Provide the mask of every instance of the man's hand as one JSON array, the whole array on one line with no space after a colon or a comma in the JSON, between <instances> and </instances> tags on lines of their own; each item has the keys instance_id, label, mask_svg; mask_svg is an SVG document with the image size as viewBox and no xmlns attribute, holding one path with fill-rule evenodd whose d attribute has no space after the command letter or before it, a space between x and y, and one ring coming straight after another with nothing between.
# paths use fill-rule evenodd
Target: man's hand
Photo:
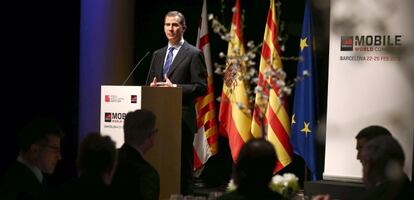
<instances>
[{"instance_id":1,"label":"man's hand","mask_svg":"<svg viewBox=\"0 0 414 200\"><path fill-rule=\"evenodd\" d=\"M157 82L157 80L155 76L154 78L150 85L152 87L177 87L177 85L172 83L169 78L165 75L165 80L167 81L163 82Z\"/></svg>"},{"instance_id":2,"label":"man's hand","mask_svg":"<svg viewBox=\"0 0 414 200\"><path fill-rule=\"evenodd\" d=\"M151 87L156 87L157 85L157 80L155 76L153 80L150 84Z\"/></svg>"},{"instance_id":3,"label":"man's hand","mask_svg":"<svg viewBox=\"0 0 414 200\"><path fill-rule=\"evenodd\" d=\"M177 87L177 85L172 83L169 78L165 75L165 80L167 81L163 82L154 82L154 80L151 84L151 87L153 83L158 87Z\"/></svg>"},{"instance_id":4,"label":"man's hand","mask_svg":"<svg viewBox=\"0 0 414 200\"><path fill-rule=\"evenodd\" d=\"M165 82L165 86L163 87L173 87L173 84L167 76L165 73L164 77L166 81Z\"/></svg>"}]
</instances>

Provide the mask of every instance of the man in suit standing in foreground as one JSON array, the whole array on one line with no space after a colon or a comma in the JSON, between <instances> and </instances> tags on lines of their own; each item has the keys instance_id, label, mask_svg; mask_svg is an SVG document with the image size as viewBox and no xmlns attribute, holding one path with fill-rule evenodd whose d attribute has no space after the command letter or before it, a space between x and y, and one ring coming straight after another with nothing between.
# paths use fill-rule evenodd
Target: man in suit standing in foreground
<instances>
[{"instance_id":1,"label":"man in suit standing in foreground","mask_svg":"<svg viewBox=\"0 0 414 200\"><path fill-rule=\"evenodd\" d=\"M156 116L150 111L142 109L127 113L124 122L124 140L125 142L118 152L118 163L117 168L112 180L112 187L114 194L114 198L119 199L130 199L130 198L146 200L159 200L160 184L159 175L155 168L146 161L144 160L143 156L153 145L155 136L158 130L155 126L156 122Z\"/></svg>"},{"instance_id":2,"label":"man in suit standing in foreground","mask_svg":"<svg viewBox=\"0 0 414 200\"><path fill-rule=\"evenodd\" d=\"M164 26L164 31L168 41L168 45L155 51L152 58L150 69L148 76L147 84L153 87L180 87L182 90L182 134L181 160L181 193L185 195L194 193L192 188L193 180L192 174L193 170L193 141L196 130L195 98L204 95L207 89L207 72L204 57L201 51L184 40L183 35L186 29L186 24L184 15L177 11L170 11L165 15Z\"/></svg>"},{"instance_id":3,"label":"man in suit standing in foreground","mask_svg":"<svg viewBox=\"0 0 414 200\"><path fill-rule=\"evenodd\" d=\"M9 169L0 184L0 199L5 200L11 199L16 200L23 199L27 200L34 199L38 199L43 196L46 190L46 186L43 174L53 174L56 166L61 157L60 148L60 144L63 133L58 125L53 120L47 119L36 119L25 126L20 133L19 144L19 149L20 151L17 159Z\"/></svg>"}]
</instances>

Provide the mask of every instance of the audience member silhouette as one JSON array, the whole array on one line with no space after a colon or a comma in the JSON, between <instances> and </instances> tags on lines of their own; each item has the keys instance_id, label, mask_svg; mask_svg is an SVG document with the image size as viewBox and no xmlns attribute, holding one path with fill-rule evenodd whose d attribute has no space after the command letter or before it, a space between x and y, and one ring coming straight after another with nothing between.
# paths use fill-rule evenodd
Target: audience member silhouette
<instances>
[{"instance_id":1,"label":"audience member silhouette","mask_svg":"<svg viewBox=\"0 0 414 200\"><path fill-rule=\"evenodd\" d=\"M155 135L159 130L155 127L156 121L156 116L150 111L142 109L127 113L124 122L124 140L125 142L119 150L119 163L113 179L112 186L115 195L117 199L130 199L130 198L146 200L159 200L160 184L159 175L155 168L146 161L144 160L143 156L153 145Z\"/></svg>"},{"instance_id":2,"label":"audience member silhouette","mask_svg":"<svg viewBox=\"0 0 414 200\"><path fill-rule=\"evenodd\" d=\"M385 128L381 126L376 125L372 125L362 129L356 136L355 138L357 141L356 145L357 153L357 159L360 160L360 153L364 145L374 138L385 135L391 135L391 133Z\"/></svg>"},{"instance_id":3,"label":"audience member silhouette","mask_svg":"<svg viewBox=\"0 0 414 200\"><path fill-rule=\"evenodd\" d=\"M405 159L403 150L398 141L389 135L385 135L373 139L366 144L361 151L360 159L363 167L363 180L364 184L368 189L368 193L361 199L378 200L382 199L386 200L393 199L393 200L400 199L414 199L413 189L407 176L403 171Z\"/></svg>"},{"instance_id":4,"label":"audience member silhouette","mask_svg":"<svg viewBox=\"0 0 414 200\"><path fill-rule=\"evenodd\" d=\"M80 145L77 158L77 165L79 177L51 191L47 197L50 199L74 200L72 199L98 199L103 200L108 199L112 199L109 188L116 166L117 156L117 152L115 144L109 136L102 136L98 133L89 133L84 139Z\"/></svg>"},{"instance_id":5,"label":"audience member silhouette","mask_svg":"<svg viewBox=\"0 0 414 200\"><path fill-rule=\"evenodd\" d=\"M238 159L233 171L233 178L234 182L237 187L235 191L225 194L218 199L223 200L258 200L256 199L265 200L275 200L282 199L281 195L271 190L269 184L273 176L273 172L276 164L276 154L273 145L269 142L263 139L252 139L245 144L240 151Z\"/></svg>"},{"instance_id":6,"label":"audience member silhouette","mask_svg":"<svg viewBox=\"0 0 414 200\"><path fill-rule=\"evenodd\" d=\"M4 178L1 182L0 189L0 199L5 200L11 199L15 200L26 199L38 199L46 190L46 181L44 178L43 173L48 174L53 174L58 161L61 159L60 148L61 138L64 136L62 131L54 120L43 118L41 119L36 119L26 125L21 131L19 137L19 154L17 159L11 166L6 173Z\"/></svg>"}]
</instances>

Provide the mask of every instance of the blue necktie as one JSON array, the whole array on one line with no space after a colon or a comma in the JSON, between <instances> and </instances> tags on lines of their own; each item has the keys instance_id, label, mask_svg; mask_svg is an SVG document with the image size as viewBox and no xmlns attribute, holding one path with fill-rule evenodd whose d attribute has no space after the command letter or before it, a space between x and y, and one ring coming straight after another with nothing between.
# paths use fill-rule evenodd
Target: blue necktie
<instances>
[{"instance_id":1,"label":"blue necktie","mask_svg":"<svg viewBox=\"0 0 414 200\"><path fill-rule=\"evenodd\" d=\"M167 57L165 64L163 68L163 75L167 74L169 70L172 63L173 57L173 53L174 47L171 47L167 50L169 51Z\"/></svg>"}]
</instances>

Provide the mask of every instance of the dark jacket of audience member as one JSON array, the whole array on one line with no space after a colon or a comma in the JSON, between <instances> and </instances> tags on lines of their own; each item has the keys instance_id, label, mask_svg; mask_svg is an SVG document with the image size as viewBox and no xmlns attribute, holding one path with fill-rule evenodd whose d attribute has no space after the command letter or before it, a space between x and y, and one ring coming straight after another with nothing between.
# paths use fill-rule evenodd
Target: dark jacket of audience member
<instances>
[{"instance_id":1,"label":"dark jacket of audience member","mask_svg":"<svg viewBox=\"0 0 414 200\"><path fill-rule=\"evenodd\" d=\"M109 189L113 174L116 167L117 153L115 144L109 136L102 136L98 133L90 133L85 138L80 145L77 160L77 165L79 177L51 191L47 197L49 199L60 199L64 200L85 199L100 199L98 200L112 199L112 194Z\"/></svg>"},{"instance_id":2,"label":"dark jacket of audience member","mask_svg":"<svg viewBox=\"0 0 414 200\"><path fill-rule=\"evenodd\" d=\"M401 145L392 136L388 135L375 138L368 142L363 148L361 152L361 160L363 167L363 180L365 185L368 189L367 195L364 196L360 199L378 200L385 199L383 200L414 199L413 189L407 176L403 171L405 157Z\"/></svg>"},{"instance_id":3,"label":"dark jacket of audience member","mask_svg":"<svg viewBox=\"0 0 414 200\"><path fill-rule=\"evenodd\" d=\"M233 171L233 176L234 182L237 186L236 191L225 194L218 199L223 200L275 200L282 199L281 195L271 190L269 184L273 176L273 172L276 164L276 154L273 145L269 142L263 139L252 139L244 145L240 151L237 162Z\"/></svg>"},{"instance_id":4,"label":"dark jacket of audience member","mask_svg":"<svg viewBox=\"0 0 414 200\"><path fill-rule=\"evenodd\" d=\"M127 114L124 121L124 138L125 142L119 150L119 161L117 169L113 179L112 188L117 199L130 199L130 198L146 200L159 200L160 184L159 175L155 168L148 163L143 157L143 154L149 150L153 145L155 135L158 131L155 127L156 117L151 111L145 110L137 110Z\"/></svg>"},{"instance_id":5,"label":"dark jacket of audience member","mask_svg":"<svg viewBox=\"0 0 414 200\"><path fill-rule=\"evenodd\" d=\"M36 119L25 126L20 133L19 138L19 155L16 161L11 166L6 173L4 178L0 184L0 200L22 200L39 199L41 195L43 195L46 190L46 181L42 174L53 174L58 161L61 159L60 148L60 141L63 136L63 134L60 128L53 120L47 119Z\"/></svg>"}]
</instances>

